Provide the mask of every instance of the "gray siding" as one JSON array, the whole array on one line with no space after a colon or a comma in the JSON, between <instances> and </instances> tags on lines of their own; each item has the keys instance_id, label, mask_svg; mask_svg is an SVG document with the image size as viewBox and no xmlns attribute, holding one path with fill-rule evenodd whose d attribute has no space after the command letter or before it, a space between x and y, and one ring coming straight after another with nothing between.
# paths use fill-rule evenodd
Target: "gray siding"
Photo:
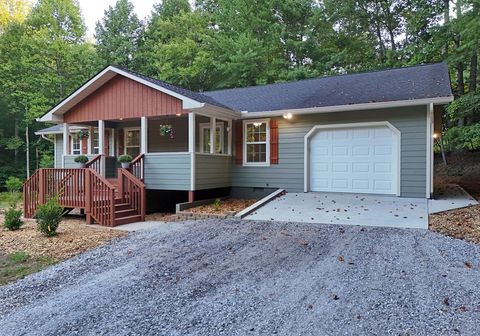
<instances>
[{"instance_id":1,"label":"gray siding","mask_svg":"<svg viewBox=\"0 0 480 336\"><path fill-rule=\"evenodd\" d=\"M200 154L196 153L196 190L227 187L231 186L231 164L232 160L231 156Z\"/></svg>"},{"instance_id":2,"label":"gray siding","mask_svg":"<svg viewBox=\"0 0 480 336\"><path fill-rule=\"evenodd\" d=\"M63 140L62 142L63 136L61 135L57 135L59 134L55 135L54 153L55 157L55 168L62 168L63 148Z\"/></svg>"},{"instance_id":3,"label":"gray siding","mask_svg":"<svg viewBox=\"0 0 480 336\"><path fill-rule=\"evenodd\" d=\"M260 187L283 188L291 192L302 192L304 187L304 137L314 125L379 121L388 121L401 131L401 196L408 197L425 197L426 189L426 106L417 106L417 107L384 109L368 111L359 111L298 116L289 121L279 117L279 164L268 167L244 167L240 165L233 165L232 186L237 187Z\"/></svg>"},{"instance_id":4,"label":"gray siding","mask_svg":"<svg viewBox=\"0 0 480 336\"><path fill-rule=\"evenodd\" d=\"M145 181L147 189L166 190L190 190L191 170L190 164L191 157L189 153L181 154L177 153L173 154L145 154Z\"/></svg>"}]
</instances>

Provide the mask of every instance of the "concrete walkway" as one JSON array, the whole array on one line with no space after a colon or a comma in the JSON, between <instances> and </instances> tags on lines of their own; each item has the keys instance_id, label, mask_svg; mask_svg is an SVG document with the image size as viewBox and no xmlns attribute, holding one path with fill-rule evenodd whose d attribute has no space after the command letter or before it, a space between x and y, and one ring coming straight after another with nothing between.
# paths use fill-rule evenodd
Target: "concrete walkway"
<instances>
[{"instance_id":1,"label":"concrete walkway","mask_svg":"<svg viewBox=\"0 0 480 336\"><path fill-rule=\"evenodd\" d=\"M447 184L436 188L435 193L435 197L429 201L429 213L431 214L451 210L457 209L479 204L475 199L462 188L458 185L454 184Z\"/></svg>"},{"instance_id":2,"label":"concrete walkway","mask_svg":"<svg viewBox=\"0 0 480 336\"><path fill-rule=\"evenodd\" d=\"M334 224L393 227L402 228L413 228L428 229L428 205L426 199L412 198L403 198L388 196L333 193L321 193L288 193L271 201L271 202L244 218L248 220L266 220Z\"/></svg>"}]
</instances>

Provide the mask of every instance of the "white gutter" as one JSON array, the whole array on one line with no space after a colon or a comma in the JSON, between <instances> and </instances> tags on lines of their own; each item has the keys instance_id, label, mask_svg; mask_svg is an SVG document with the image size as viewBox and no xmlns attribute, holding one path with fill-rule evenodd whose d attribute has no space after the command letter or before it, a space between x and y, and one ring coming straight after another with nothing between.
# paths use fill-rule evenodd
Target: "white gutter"
<instances>
[{"instance_id":1,"label":"white gutter","mask_svg":"<svg viewBox=\"0 0 480 336\"><path fill-rule=\"evenodd\" d=\"M429 98L421 99L407 100L383 102L357 104L333 106L320 107L297 109L292 109L269 111L252 112L244 111L241 112L242 118L263 117L271 117L282 116L287 113L298 114L309 114L326 113L374 109L416 106L430 104L438 105L450 103L454 98L452 95L447 97Z\"/></svg>"}]
</instances>

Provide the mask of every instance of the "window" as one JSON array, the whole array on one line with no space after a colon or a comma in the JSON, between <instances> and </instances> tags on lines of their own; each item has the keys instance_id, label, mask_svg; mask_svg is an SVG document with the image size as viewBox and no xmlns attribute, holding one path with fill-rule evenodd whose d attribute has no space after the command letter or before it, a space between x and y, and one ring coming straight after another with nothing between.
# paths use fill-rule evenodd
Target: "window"
<instances>
[{"instance_id":1,"label":"window","mask_svg":"<svg viewBox=\"0 0 480 336\"><path fill-rule=\"evenodd\" d=\"M200 146L201 152L206 153L210 153L210 124L206 123L202 123L204 124L200 124ZM215 153L220 153L218 154L224 153L224 122L216 122L216 132L215 137L216 135L215 144L216 144Z\"/></svg>"},{"instance_id":2,"label":"window","mask_svg":"<svg viewBox=\"0 0 480 336\"><path fill-rule=\"evenodd\" d=\"M74 155L81 155L82 153L82 149L81 138L76 135L72 135L71 138L71 154Z\"/></svg>"},{"instance_id":3,"label":"window","mask_svg":"<svg viewBox=\"0 0 480 336\"><path fill-rule=\"evenodd\" d=\"M124 136L125 134L125 154L131 155L133 157L137 157L140 153L140 129L136 128L132 128L130 129L125 129Z\"/></svg>"},{"instance_id":4,"label":"window","mask_svg":"<svg viewBox=\"0 0 480 336\"><path fill-rule=\"evenodd\" d=\"M92 154L99 154L99 137L98 130L95 130L93 133L91 147L92 145Z\"/></svg>"},{"instance_id":5,"label":"window","mask_svg":"<svg viewBox=\"0 0 480 336\"><path fill-rule=\"evenodd\" d=\"M244 165L266 166L270 164L270 148L269 144L270 140L269 120L256 120L252 121L244 121Z\"/></svg>"}]
</instances>

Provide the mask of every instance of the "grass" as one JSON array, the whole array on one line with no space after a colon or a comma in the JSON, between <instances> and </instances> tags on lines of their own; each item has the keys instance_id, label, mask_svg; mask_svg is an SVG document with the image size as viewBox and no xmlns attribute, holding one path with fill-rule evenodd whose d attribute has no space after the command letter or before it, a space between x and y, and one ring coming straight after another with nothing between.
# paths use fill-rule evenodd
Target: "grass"
<instances>
[{"instance_id":1,"label":"grass","mask_svg":"<svg viewBox=\"0 0 480 336\"><path fill-rule=\"evenodd\" d=\"M0 208L7 208L9 204L9 195L11 195L7 192L0 192Z\"/></svg>"},{"instance_id":2,"label":"grass","mask_svg":"<svg viewBox=\"0 0 480 336\"><path fill-rule=\"evenodd\" d=\"M35 273L55 263L54 259L47 257L31 257L25 252L19 251L6 255L0 255L0 285L4 285L8 283L25 277L30 274Z\"/></svg>"}]
</instances>

